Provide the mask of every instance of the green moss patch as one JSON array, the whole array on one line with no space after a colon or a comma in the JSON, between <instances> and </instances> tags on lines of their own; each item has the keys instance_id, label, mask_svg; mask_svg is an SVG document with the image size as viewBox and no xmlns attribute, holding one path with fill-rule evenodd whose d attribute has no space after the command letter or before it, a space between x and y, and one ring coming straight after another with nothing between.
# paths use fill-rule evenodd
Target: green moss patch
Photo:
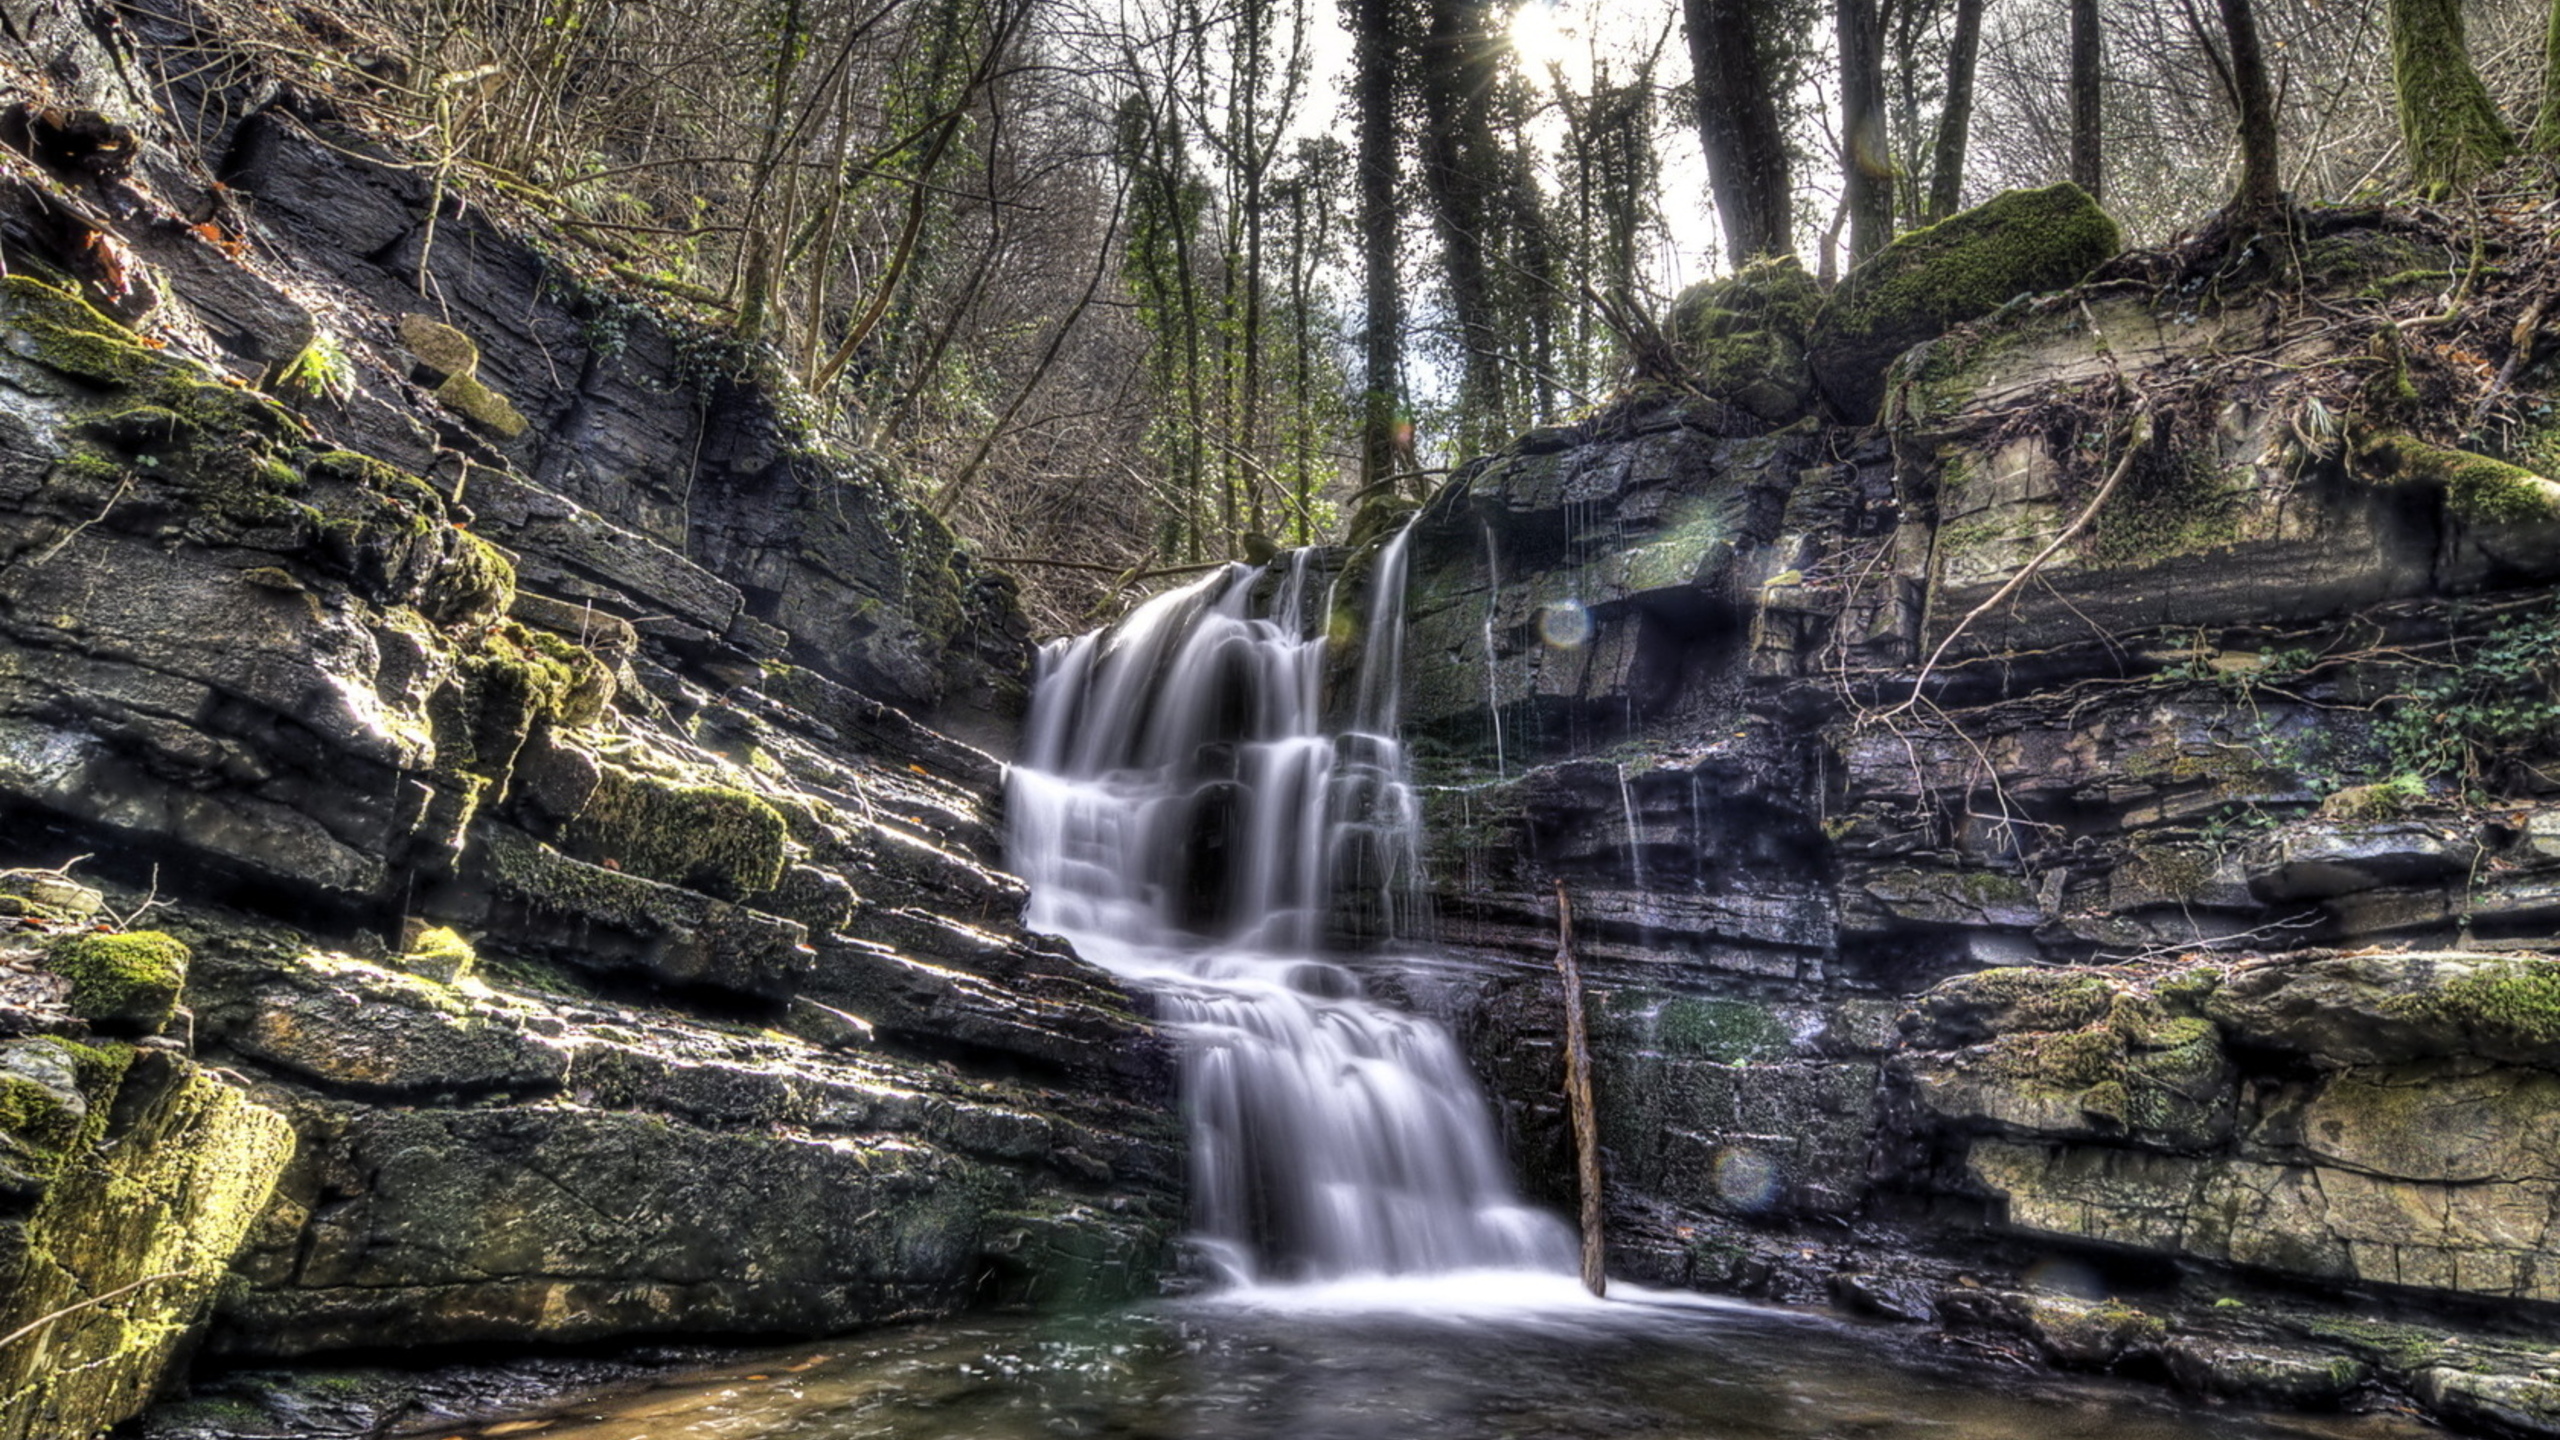
<instances>
[{"instance_id":1,"label":"green moss patch","mask_svg":"<svg viewBox=\"0 0 2560 1440\"><path fill-rule=\"evenodd\" d=\"M1812 394L1804 344L1823 295L1796 257L1791 255L1757 261L1730 276L1698 283L1682 293L1670 313L1670 335L1699 389L1733 402L1774 423L1783 423L1807 412Z\"/></svg>"},{"instance_id":2,"label":"green moss patch","mask_svg":"<svg viewBox=\"0 0 2560 1440\"><path fill-rule=\"evenodd\" d=\"M2517 957L2484 962L2471 972L2434 988L2389 998L2384 1003L2385 1010L2417 1019L2450 1023L2505 1052L2560 1047L2560 961L2539 957Z\"/></svg>"},{"instance_id":3,"label":"green moss patch","mask_svg":"<svg viewBox=\"0 0 2560 1440\"><path fill-rule=\"evenodd\" d=\"M49 368L96 385L112 387L129 386L165 362L129 330L87 304L72 290L21 274L0 282L9 303L10 323L31 341L34 357Z\"/></svg>"},{"instance_id":4,"label":"green moss patch","mask_svg":"<svg viewBox=\"0 0 2560 1440\"><path fill-rule=\"evenodd\" d=\"M788 824L776 807L750 792L722 785L683 783L608 766L596 791L565 837L573 850L598 861L611 860L629 873L702 891L720 898L738 900L771 889L782 879Z\"/></svg>"},{"instance_id":5,"label":"green moss patch","mask_svg":"<svg viewBox=\"0 0 2560 1440\"><path fill-rule=\"evenodd\" d=\"M2357 449L2364 473L2380 481L2429 484L2443 490L2447 511L2458 519L2486 525L2560 522L2560 484L2524 468L2472 452L2433 445L2404 434L2391 432L2364 437Z\"/></svg>"},{"instance_id":6,"label":"green moss patch","mask_svg":"<svg viewBox=\"0 0 2560 1440\"><path fill-rule=\"evenodd\" d=\"M449 927L429 927L420 932L397 959L398 967L413 974L445 983L456 981L471 973L477 961L477 950L468 939Z\"/></svg>"},{"instance_id":7,"label":"green moss patch","mask_svg":"<svg viewBox=\"0 0 2560 1440\"><path fill-rule=\"evenodd\" d=\"M447 378L435 391L437 398L449 408L501 440L512 441L522 436L529 428L529 423L505 396L472 375L456 374Z\"/></svg>"},{"instance_id":8,"label":"green moss patch","mask_svg":"<svg viewBox=\"0 0 2560 1440\"><path fill-rule=\"evenodd\" d=\"M1815 374L1825 392L1847 419L1871 420L1881 398L1884 368L1902 351L1994 311L2020 295L2066 288L2122 249L2122 232L2085 192L2068 182L2038 190L2012 191L1933 226L1905 234L1853 271L1816 316L1808 348Z\"/></svg>"},{"instance_id":9,"label":"green moss patch","mask_svg":"<svg viewBox=\"0 0 2560 1440\"><path fill-rule=\"evenodd\" d=\"M45 955L46 966L72 984L67 1003L74 1013L93 1023L155 1032L165 1026L177 1004L186 979L189 951L184 944L161 932L145 931L111 935L99 934L77 936L58 942Z\"/></svg>"},{"instance_id":10,"label":"green moss patch","mask_svg":"<svg viewBox=\"0 0 2560 1440\"><path fill-rule=\"evenodd\" d=\"M438 624L457 625L493 619L506 613L516 594L517 578L513 564L490 543L466 531L451 530L445 543L442 560L419 602L420 611Z\"/></svg>"},{"instance_id":11,"label":"green moss patch","mask_svg":"<svg viewBox=\"0 0 2560 1440\"><path fill-rule=\"evenodd\" d=\"M1667 1054L1731 1064L1741 1064L1785 1055L1791 1048L1790 1030L1764 1006L1746 1001L1679 997L1664 1001L1653 1016L1652 1037L1656 1047Z\"/></svg>"}]
</instances>

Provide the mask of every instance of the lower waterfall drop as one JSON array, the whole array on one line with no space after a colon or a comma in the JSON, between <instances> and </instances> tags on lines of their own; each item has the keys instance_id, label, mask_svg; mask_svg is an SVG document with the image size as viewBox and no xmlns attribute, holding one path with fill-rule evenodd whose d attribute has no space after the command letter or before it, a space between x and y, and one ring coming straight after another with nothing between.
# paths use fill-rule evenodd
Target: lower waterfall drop
<instances>
[{"instance_id":1,"label":"lower waterfall drop","mask_svg":"<svg viewBox=\"0 0 2560 1440\"><path fill-rule=\"evenodd\" d=\"M1328 735L1322 717L1330 596L1313 594L1313 551L1298 551L1265 570L1236 564L1147 603L1110 629L1043 647L1022 759L1009 774L1010 862L1031 884L1030 925L1068 937L1082 954L1150 991L1184 1049L1184 1107L1189 1114L1195 1238L1234 1282L1305 1281L1498 1269L1571 1272L1575 1245L1564 1224L1517 1198L1484 1100L1449 1034L1432 1021L1378 1004L1323 947L1337 903L1355 903L1383 934L1402 933L1419 901L1418 812L1397 733L1405 536L1381 551L1347 726Z\"/></svg>"}]
</instances>

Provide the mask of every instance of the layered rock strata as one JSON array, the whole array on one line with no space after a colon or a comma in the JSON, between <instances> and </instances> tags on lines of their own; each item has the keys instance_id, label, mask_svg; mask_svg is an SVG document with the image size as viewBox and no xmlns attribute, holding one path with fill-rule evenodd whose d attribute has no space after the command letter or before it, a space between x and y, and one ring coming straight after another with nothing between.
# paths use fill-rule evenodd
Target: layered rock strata
<instances>
[{"instance_id":1,"label":"layered rock strata","mask_svg":"<svg viewBox=\"0 0 2560 1440\"><path fill-rule=\"evenodd\" d=\"M207 14L173 4L128 7L112 27L87 6L15 6L0 57L22 95L0 132L0 807L9 817L0 863L106 892L83 918L30 904L8 921L21 984L0 991L1 1058L28 1100L7 1112L18 1262L117 1249L122 1270L59 1264L0 1303L6 1384L40 1387L44 1434L87 1433L147 1400L236 1250L205 1363L344 1350L818 1332L978 1303L1119 1294L1150 1287L1180 1206L1168 1054L1114 981L1019 926L1021 885L996 870L998 762L950 734L1003 735L1018 709L1027 648L1008 582L978 571L879 461L806 435L752 378L755 361L629 304L490 220L254 64L131 65L131 53L242 55ZM91 1005L75 931L160 931L191 957L166 994ZM124 1209L83 1199L131 1193L135 1226L166 1232L185 1280L110 1303L106 1292L161 1251L118 1244ZM126 1328L110 1364L65 1363L110 1323Z\"/></svg>"},{"instance_id":2,"label":"layered rock strata","mask_svg":"<svg viewBox=\"0 0 2560 1440\"><path fill-rule=\"evenodd\" d=\"M1413 985L1467 1030L1535 1186L1569 1203L1570 1143L1558 1106L1555 882L1570 891L1589 996L1618 1271L1644 1278L1843 1303L1950 1327L2048 1361L2164 1372L2202 1389L2339 1402L2388 1390L2462 1422L2560 1432L2509 1326L2531 1326L2556 1258L2540 1136L2560 1114L2538 1028L2553 923L2558 558L2548 349L2527 313L2548 276L2534 235L2490 225L2479 288L2450 309L2431 219L2378 212L2313 212L2281 262L2237 239L2115 260L2066 290L1988 221L1909 247L1890 264L1912 315L1853 314L1858 276L1829 298L1780 265L1700 287L1672 316L1691 372L1461 468L1415 518L1408 670L1444 939L1480 958L1472 983ZM2359 1339L2356 1316L2435 1307L2439 1332L2417 1348Z\"/></svg>"}]
</instances>

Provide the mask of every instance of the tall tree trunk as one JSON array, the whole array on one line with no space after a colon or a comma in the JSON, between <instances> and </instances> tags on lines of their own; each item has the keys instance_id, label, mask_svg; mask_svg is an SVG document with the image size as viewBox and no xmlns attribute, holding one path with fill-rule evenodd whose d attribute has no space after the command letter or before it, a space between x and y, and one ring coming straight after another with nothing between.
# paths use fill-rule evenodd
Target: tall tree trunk
<instances>
[{"instance_id":1,"label":"tall tree trunk","mask_svg":"<svg viewBox=\"0 0 2560 1440\"><path fill-rule=\"evenodd\" d=\"M1694 70L1697 121L1716 205L1726 237L1728 263L1735 267L1763 255L1793 252L1792 178L1762 33L1769 23L1765 5L1754 0L1684 0L1686 32Z\"/></svg>"},{"instance_id":2,"label":"tall tree trunk","mask_svg":"<svg viewBox=\"0 0 2560 1440\"><path fill-rule=\"evenodd\" d=\"M1891 239L1893 167L1885 130L1882 32L1876 0L1837 0L1836 11L1841 70L1844 203L1849 213L1851 266L1871 256Z\"/></svg>"},{"instance_id":3,"label":"tall tree trunk","mask_svg":"<svg viewBox=\"0 0 2560 1440\"><path fill-rule=\"evenodd\" d=\"M1961 202L1965 160L1974 94L1984 0L1957 0L1947 63L1947 85L1932 158L1931 188L1924 219L1933 224L1955 213Z\"/></svg>"},{"instance_id":4,"label":"tall tree trunk","mask_svg":"<svg viewBox=\"0 0 2560 1440\"><path fill-rule=\"evenodd\" d=\"M2258 34L2252 0L2217 0L2229 48L2230 83L2238 112L2242 173L2234 204L2235 216L2247 225L2270 225L2279 221L2284 205L2278 162L2277 116L2263 50Z\"/></svg>"},{"instance_id":5,"label":"tall tree trunk","mask_svg":"<svg viewBox=\"0 0 2560 1440\"><path fill-rule=\"evenodd\" d=\"M2515 144L2505 121L2469 60L2460 0L2391 0L2389 11L2394 86L2401 131L2417 185L2429 195L2442 195L2467 184L2511 155Z\"/></svg>"},{"instance_id":6,"label":"tall tree trunk","mask_svg":"<svg viewBox=\"0 0 2560 1440\"><path fill-rule=\"evenodd\" d=\"M2102 110L2103 41L2097 0L2070 0L2070 179L2094 198L2103 198Z\"/></svg>"},{"instance_id":7,"label":"tall tree trunk","mask_svg":"<svg viewBox=\"0 0 2560 1440\"><path fill-rule=\"evenodd\" d=\"M1357 181L1365 298L1361 424L1362 490L1384 485L1393 473L1396 457L1402 312L1398 273L1398 196L1399 159L1396 106L1399 47L1393 0L1354 0L1355 102L1357 113Z\"/></svg>"},{"instance_id":8,"label":"tall tree trunk","mask_svg":"<svg viewBox=\"0 0 2560 1440\"><path fill-rule=\"evenodd\" d=\"M2560 155L2560 0L2553 0L2547 33L2542 96L2538 115L2528 142L2533 150L2544 155Z\"/></svg>"},{"instance_id":9,"label":"tall tree trunk","mask_svg":"<svg viewBox=\"0 0 2560 1440\"><path fill-rule=\"evenodd\" d=\"M1460 395L1462 435L1467 442L1492 437L1507 421L1493 279L1491 224L1501 178L1489 111L1498 53L1487 0L1431 0L1419 76L1424 116L1423 173L1443 251L1444 268L1461 347Z\"/></svg>"}]
</instances>

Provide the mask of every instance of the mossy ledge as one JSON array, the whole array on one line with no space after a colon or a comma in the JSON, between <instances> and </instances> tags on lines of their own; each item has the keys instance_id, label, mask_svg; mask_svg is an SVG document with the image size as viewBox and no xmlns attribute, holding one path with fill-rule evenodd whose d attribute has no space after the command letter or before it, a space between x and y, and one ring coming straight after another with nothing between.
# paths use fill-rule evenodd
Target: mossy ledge
<instances>
[{"instance_id":1,"label":"mossy ledge","mask_svg":"<svg viewBox=\"0 0 2560 1440\"><path fill-rule=\"evenodd\" d=\"M573 851L647 878L694 888L723 899L738 901L771 889L782 879L789 825L777 807L750 792L730 786L681 782L610 766L567 835Z\"/></svg>"},{"instance_id":2,"label":"mossy ledge","mask_svg":"<svg viewBox=\"0 0 2560 1440\"><path fill-rule=\"evenodd\" d=\"M77 1129L59 1144L57 1164L31 1210L0 1204L0 1334L36 1325L26 1339L0 1350L0 1440L50 1440L98 1433L142 1409L189 1332L201 1321L236 1253L292 1156L295 1136L284 1119L192 1062L161 1052L33 1039L0 1047L0 1059L15 1060L33 1050L68 1053L77 1076L76 1107L64 1096L48 1121L56 1134L76 1108Z\"/></svg>"},{"instance_id":3,"label":"mossy ledge","mask_svg":"<svg viewBox=\"0 0 2560 1440\"><path fill-rule=\"evenodd\" d=\"M70 982L69 1006L75 1014L102 1027L153 1034L165 1026L174 1012L185 984L190 954L187 946L169 935L151 930L118 934L85 934L57 942L46 954L47 967Z\"/></svg>"}]
</instances>

